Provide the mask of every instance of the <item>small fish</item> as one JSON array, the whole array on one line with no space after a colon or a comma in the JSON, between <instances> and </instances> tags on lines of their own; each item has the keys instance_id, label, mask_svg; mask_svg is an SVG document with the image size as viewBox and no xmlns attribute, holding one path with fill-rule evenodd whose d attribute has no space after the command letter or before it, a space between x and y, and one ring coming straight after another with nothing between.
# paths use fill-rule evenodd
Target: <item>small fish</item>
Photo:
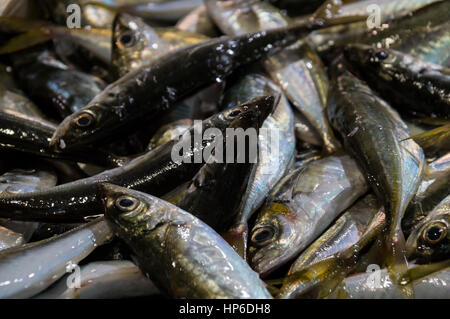
<instances>
[{"instance_id":1,"label":"small fish","mask_svg":"<svg viewBox=\"0 0 450 319\"><path fill-rule=\"evenodd\" d=\"M404 238L401 228L401 221L408 205L418 188L424 168L424 155L422 150L413 140L403 140L410 135L407 127L400 117L385 101L380 98L362 81L346 70L341 62L336 61L334 66L333 77L334 86L330 104L328 106L328 114L333 126L344 140L345 148L352 154L364 173L369 184L385 208L389 222L389 231L387 236L386 261L394 280L398 282L400 276L406 269Z\"/></svg>"},{"instance_id":2,"label":"small fish","mask_svg":"<svg viewBox=\"0 0 450 319\"><path fill-rule=\"evenodd\" d=\"M309 163L296 169L284 177L275 187L257 217L250 236L249 260L253 268L264 277L283 264L294 258L323 232L341 212L347 208L369 189L362 173L354 160L347 155L326 157Z\"/></svg>"},{"instance_id":3,"label":"small fish","mask_svg":"<svg viewBox=\"0 0 450 319\"><path fill-rule=\"evenodd\" d=\"M245 262L215 231L195 217L171 204L150 195L109 184L99 184L99 192L105 207L105 214L116 234L128 244L136 255L141 269L155 284L163 293L176 298L249 298L262 299L271 297L264 284Z\"/></svg>"},{"instance_id":4,"label":"small fish","mask_svg":"<svg viewBox=\"0 0 450 319\"><path fill-rule=\"evenodd\" d=\"M227 107L238 105L244 101L262 95L270 95L277 96L274 109L264 122L258 138L259 158L249 179L248 186L244 193L235 219L232 226L222 235L238 253L246 260L248 228L247 221L263 203L273 186L281 179L293 157L295 149L293 130L293 114L288 102L278 87L268 78L259 74L250 73L238 78L236 82L227 89L224 96L223 105Z\"/></svg>"},{"instance_id":5,"label":"small fish","mask_svg":"<svg viewBox=\"0 0 450 319\"><path fill-rule=\"evenodd\" d=\"M398 108L400 112L407 113L414 115L421 114L422 116L433 117L450 118L450 69L446 69L439 65L435 65L430 63L425 63L399 51L388 49L378 49L367 45L356 44L345 47L345 56L350 62L354 66L359 70L361 75L371 87L380 93L394 107Z\"/></svg>"},{"instance_id":6,"label":"small fish","mask_svg":"<svg viewBox=\"0 0 450 319\"><path fill-rule=\"evenodd\" d=\"M70 264L75 265L87 256L98 246L106 242L112 235L107 223L101 218L62 235L38 242L27 244L22 246L0 251L0 296L2 299L11 298L29 298L43 291L67 272L72 270L67 268Z\"/></svg>"},{"instance_id":7,"label":"small fish","mask_svg":"<svg viewBox=\"0 0 450 319\"><path fill-rule=\"evenodd\" d=\"M13 247L20 246L26 243L26 241L23 236L22 234L13 231L7 228L0 225L0 251Z\"/></svg>"},{"instance_id":8,"label":"small fish","mask_svg":"<svg viewBox=\"0 0 450 319\"><path fill-rule=\"evenodd\" d=\"M195 33L202 34L209 37L217 37L220 33L211 18L210 18L204 5L202 5L195 9L189 13L183 18L178 21L175 27L182 31L191 32Z\"/></svg>"},{"instance_id":9,"label":"small fish","mask_svg":"<svg viewBox=\"0 0 450 319\"><path fill-rule=\"evenodd\" d=\"M33 299L105 299L128 298L143 296L150 296L159 294L159 290L155 286L140 270L133 262L126 260L110 260L106 261L99 261L89 263L80 267L80 288L66 285L70 275L67 275L62 278L50 288L39 294L33 297Z\"/></svg>"},{"instance_id":10,"label":"small fish","mask_svg":"<svg viewBox=\"0 0 450 319\"><path fill-rule=\"evenodd\" d=\"M101 207L96 200L96 184L103 182L108 182L150 193L158 196L166 193L183 183L189 181L197 172L205 161L201 160L196 163L195 158L202 155L204 150L214 144L214 138L206 141L197 147L195 128L191 128L190 134L183 135L179 140L171 141L133 159L120 167L104 171L96 175L57 186L51 189L30 194L22 194L0 197L0 217L12 218L22 220L35 220L53 222L84 222L98 212ZM208 128L217 128L225 135L226 129L240 113L246 110L255 110L261 104L259 99L250 103L244 104L232 109L228 109L209 118L202 122L201 138ZM181 162L173 158L177 150L183 152Z\"/></svg>"},{"instance_id":11,"label":"small fish","mask_svg":"<svg viewBox=\"0 0 450 319\"><path fill-rule=\"evenodd\" d=\"M404 297L396 284L392 282L387 269L382 269L374 272L357 274L347 277L333 293L328 298L347 299L400 299ZM440 267L436 270L423 276L418 277L412 282L412 286L414 298L421 299L448 299L450 295L450 289L448 283L450 279L450 269L447 263L447 267ZM428 268L436 265L423 265L417 266L411 269L419 272L419 268Z\"/></svg>"},{"instance_id":12,"label":"small fish","mask_svg":"<svg viewBox=\"0 0 450 319\"><path fill-rule=\"evenodd\" d=\"M151 150L170 141L176 140L181 136L188 130L191 128L194 123L191 119L183 119L165 125L160 128L153 136L146 150Z\"/></svg>"},{"instance_id":13,"label":"small fish","mask_svg":"<svg viewBox=\"0 0 450 319\"><path fill-rule=\"evenodd\" d=\"M292 265L289 270L288 275L295 273L319 261L327 258L356 244L361 238L380 209L380 205L374 195L369 194L359 200L337 219L333 225L305 250L300 255Z\"/></svg>"},{"instance_id":14,"label":"small fish","mask_svg":"<svg viewBox=\"0 0 450 319\"><path fill-rule=\"evenodd\" d=\"M127 74L107 87L103 92L98 95L84 108L68 117L60 124L51 141L51 145L58 148L62 139L68 149L78 144L94 143L105 139L147 123L162 113L167 112L175 103L209 84L216 82L221 82L237 68L255 61L286 46L295 42L298 37L308 34L312 30L322 27L313 21L306 24L232 37L218 38L202 42L196 45L170 52L153 62Z\"/></svg>"},{"instance_id":15,"label":"small fish","mask_svg":"<svg viewBox=\"0 0 450 319\"><path fill-rule=\"evenodd\" d=\"M448 258L450 254L450 234L449 230L450 224L450 195L449 195L444 199L422 220L413 229L406 242L406 246L408 258L413 260L415 259L420 263L443 260Z\"/></svg>"}]
</instances>

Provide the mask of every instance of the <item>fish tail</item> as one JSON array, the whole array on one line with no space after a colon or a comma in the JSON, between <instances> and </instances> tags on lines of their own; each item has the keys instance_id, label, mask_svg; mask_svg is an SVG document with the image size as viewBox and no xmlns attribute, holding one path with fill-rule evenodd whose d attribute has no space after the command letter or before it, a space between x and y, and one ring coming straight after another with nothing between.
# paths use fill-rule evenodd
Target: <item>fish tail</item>
<instances>
[{"instance_id":1,"label":"fish tail","mask_svg":"<svg viewBox=\"0 0 450 319\"><path fill-rule=\"evenodd\" d=\"M247 244L248 228L246 224L244 225L240 225L236 227L231 228L223 234L222 235L223 237L233 248L244 260L247 260Z\"/></svg>"},{"instance_id":2,"label":"fish tail","mask_svg":"<svg viewBox=\"0 0 450 319\"><path fill-rule=\"evenodd\" d=\"M426 149L436 144L445 139L448 139L450 134L450 123L447 124L428 131L415 135L409 137L403 140L403 141L407 140L412 139L418 143L421 147Z\"/></svg>"},{"instance_id":3,"label":"fish tail","mask_svg":"<svg viewBox=\"0 0 450 319\"><path fill-rule=\"evenodd\" d=\"M58 27L48 26L43 26L34 30L30 30L20 34L10 39L4 44L0 48L0 55L4 54L8 54L20 51L34 46L40 44L44 43L63 34L58 29Z\"/></svg>"}]
</instances>

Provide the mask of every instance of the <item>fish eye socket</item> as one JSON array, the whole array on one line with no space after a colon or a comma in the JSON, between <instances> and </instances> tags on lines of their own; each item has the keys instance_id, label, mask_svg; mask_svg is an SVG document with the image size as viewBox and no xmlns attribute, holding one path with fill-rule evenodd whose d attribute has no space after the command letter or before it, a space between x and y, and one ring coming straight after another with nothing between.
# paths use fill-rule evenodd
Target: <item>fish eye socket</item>
<instances>
[{"instance_id":1,"label":"fish eye socket","mask_svg":"<svg viewBox=\"0 0 450 319\"><path fill-rule=\"evenodd\" d=\"M119 209L123 211L130 211L134 210L137 206L138 204L138 200L132 197L128 196L121 196L115 200L115 206Z\"/></svg>"},{"instance_id":2,"label":"fish eye socket","mask_svg":"<svg viewBox=\"0 0 450 319\"><path fill-rule=\"evenodd\" d=\"M427 228L425 230L423 234L423 239L427 242L431 244L436 244L446 237L447 233L447 226L440 222L433 224Z\"/></svg>"},{"instance_id":3,"label":"fish eye socket","mask_svg":"<svg viewBox=\"0 0 450 319\"><path fill-rule=\"evenodd\" d=\"M85 112L86 113L81 113L74 121L77 126L80 127L87 127L91 126L94 122L94 117L92 114Z\"/></svg>"},{"instance_id":4,"label":"fish eye socket","mask_svg":"<svg viewBox=\"0 0 450 319\"><path fill-rule=\"evenodd\" d=\"M376 50L374 54L377 59L381 60L385 60L389 55L386 51L382 50Z\"/></svg>"},{"instance_id":5,"label":"fish eye socket","mask_svg":"<svg viewBox=\"0 0 450 319\"><path fill-rule=\"evenodd\" d=\"M254 231L251 237L251 239L252 243L258 246L261 246L266 244L272 240L275 234L275 230L270 226L265 226L254 230Z\"/></svg>"},{"instance_id":6,"label":"fish eye socket","mask_svg":"<svg viewBox=\"0 0 450 319\"><path fill-rule=\"evenodd\" d=\"M120 36L119 39L120 44L125 47L129 47L133 46L135 42L135 38L132 32L131 31L127 31Z\"/></svg>"}]
</instances>

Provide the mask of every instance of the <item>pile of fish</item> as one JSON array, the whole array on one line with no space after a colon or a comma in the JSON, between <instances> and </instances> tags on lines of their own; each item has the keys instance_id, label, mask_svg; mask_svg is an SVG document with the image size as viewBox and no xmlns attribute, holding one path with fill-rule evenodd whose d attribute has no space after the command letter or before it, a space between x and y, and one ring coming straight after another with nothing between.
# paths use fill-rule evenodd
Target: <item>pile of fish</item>
<instances>
[{"instance_id":1,"label":"pile of fish","mask_svg":"<svg viewBox=\"0 0 450 319\"><path fill-rule=\"evenodd\" d=\"M0 298L121 298L142 297L209 298L450 298L450 1L446 0L150 0L4 0L0 5L0 289ZM253 141L249 134L243 143L228 130L257 132ZM217 160L226 153L227 161Z\"/></svg>"}]
</instances>

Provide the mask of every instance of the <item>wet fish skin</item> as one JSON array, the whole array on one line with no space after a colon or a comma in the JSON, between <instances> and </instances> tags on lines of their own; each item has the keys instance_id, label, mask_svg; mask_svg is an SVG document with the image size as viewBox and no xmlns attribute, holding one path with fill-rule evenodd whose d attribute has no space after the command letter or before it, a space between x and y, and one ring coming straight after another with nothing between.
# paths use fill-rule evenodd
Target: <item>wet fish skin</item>
<instances>
[{"instance_id":1,"label":"wet fish skin","mask_svg":"<svg viewBox=\"0 0 450 319\"><path fill-rule=\"evenodd\" d=\"M328 157L307 163L304 167L301 166L288 174L276 185L257 217L250 236L249 260L253 268L263 276L268 274L291 259L295 257L322 233L340 213L348 207L369 189L362 173L354 160L347 155L328 156Z\"/></svg>"},{"instance_id":2,"label":"wet fish skin","mask_svg":"<svg viewBox=\"0 0 450 319\"><path fill-rule=\"evenodd\" d=\"M20 246L26 243L26 241L23 236L22 234L13 231L7 228L0 225L0 251L13 247Z\"/></svg>"},{"instance_id":3,"label":"wet fish skin","mask_svg":"<svg viewBox=\"0 0 450 319\"><path fill-rule=\"evenodd\" d=\"M81 266L80 273L80 288L69 288L67 285L68 275L63 277L52 287L33 297L33 299L106 299L127 298L143 296L147 296L159 294L159 291L149 279L145 277L137 266L133 262L126 260L109 260L94 262Z\"/></svg>"},{"instance_id":4,"label":"wet fish skin","mask_svg":"<svg viewBox=\"0 0 450 319\"><path fill-rule=\"evenodd\" d=\"M226 107L233 106L260 95L271 95L276 96L275 109L266 119L263 124L258 138L259 158L249 178L249 182L237 211L238 212L231 227L222 235L241 256L246 260L248 228L247 222L256 210L260 207L272 188L284 174L294 154L295 146L293 131L293 114L288 102L278 87L269 79L261 74L250 73L238 77L235 84L231 85L225 93L222 104ZM278 145L275 140L278 134Z\"/></svg>"},{"instance_id":5,"label":"wet fish skin","mask_svg":"<svg viewBox=\"0 0 450 319\"><path fill-rule=\"evenodd\" d=\"M386 268L382 269L374 275L373 273L361 273L347 277L333 293L328 297L339 299L401 299L405 297L392 281ZM432 273L413 282L412 287L414 294L414 298L421 299L448 299L450 293L448 283L450 279L450 270L448 267L439 271ZM380 278L379 285L373 282L375 278Z\"/></svg>"},{"instance_id":6,"label":"wet fish skin","mask_svg":"<svg viewBox=\"0 0 450 319\"><path fill-rule=\"evenodd\" d=\"M45 116L43 114L35 104L23 95L16 91L11 91L15 88L9 88L0 83L0 111L4 111L9 110L20 112L22 114L32 116L41 117Z\"/></svg>"},{"instance_id":7,"label":"wet fish skin","mask_svg":"<svg viewBox=\"0 0 450 319\"><path fill-rule=\"evenodd\" d=\"M371 256L367 256L371 251L376 243L377 239L386 228L386 215L382 206L376 212L356 243L328 257L315 262L308 266L300 269L287 277L285 279L277 297L286 299L299 298L325 298L331 293L348 274L353 272L358 268L361 263L365 263L367 259L371 260ZM369 248L369 253L365 254L363 253Z\"/></svg>"},{"instance_id":8,"label":"wet fish skin","mask_svg":"<svg viewBox=\"0 0 450 319\"><path fill-rule=\"evenodd\" d=\"M430 63L425 63L399 51L388 49L378 49L367 45L355 44L347 46L344 52L346 57L350 62L354 66L359 70L361 75L371 87L382 94L382 96L401 112L415 115L420 114L429 117L437 117L450 118L450 70Z\"/></svg>"},{"instance_id":9,"label":"wet fish skin","mask_svg":"<svg viewBox=\"0 0 450 319\"><path fill-rule=\"evenodd\" d=\"M178 31L174 29L156 29L151 27L141 19L124 13L119 13L116 17L113 24L112 57L112 64L115 69L115 73L120 77L131 71L139 68L143 65L147 64L161 56L172 50L197 43L209 39L207 37L187 32Z\"/></svg>"},{"instance_id":10,"label":"wet fish skin","mask_svg":"<svg viewBox=\"0 0 450 319\"><path fill-rule=\"evenodd\" d=\"M130 161L118 168L107 170L99 174L83 179L60 185L49 190L28 194L0 197L0 217L12 218L20 220L35 220L53 222L85 222L88 217L98 213L101 207L96 200L96 184L103 182L108 182L150 193L157 196L166 193L180 184L190 180L201 167L203 162L198 163L192 162L196 153L193 151L195 147L194 132L192 127L190 135L178 141L171 141ZM250 103L241 105L235 108L224 111L207 119L202 122L202 135L206 129L213 127L225 131L229 124L235 119L237 111L242 112L248 109L256 109L259 101L257 100ZM189 144L190 146L184 150L186 159L191 163L180 163L172 161L172 152L179 141L181 145ZM200 146L199 153L215 141L208 141Z\"/></svg>"},{"instance_id":11,"label":"wet fish skin","mask_svg":"<svg viewBox=\"0 0 450 319\"><path fill-rule=\"evenodd\" d=\"M52 107L62 118L79 110L83 107L106 87L106 83L102 80L89 74L72 69L55 58L48 51L44 51L31 63L22 63L24 60L20 54L14 60L15 72L19 80L30 98L35 101L38 105L42 105L44 109Z\"/></svg>"},{"instance_id":12,"label":"wet fish skin","mask_svg":"<svg viewBox=\"0 0 450 319\"><path fill-rule=\"evenodd\" d=\"M114 167L121 165L120 157L115 156L105 152L100 149L94 149L90 147L75 148L68 152L58 152L48 145L50 140L56 129L56 125L52 122L40 117L26 115L19 111L5 109L0 112L0 124L3 129L0 132L0 149L7 151L18 151L22 153L28 153L48 158L63 159L72 161L97 164L101 166Z\"/></svg>"},{"instance_id":13,"label":"wet fish skin","mask_svg":"<svg viewBox=\"0 0 450 319\"><path fill-rule=\"evenodd\" d=\"M406 246L408 258L414 260L415 258L418 263L427 263L431 261L438 261L447 259L450 253L450 235L449 231L450 221L450 195L447 195L435 208L414 227L406 242Z\"/></svg>"},{"instance_id":14,"label":"wet fish skin","mask_svg":"<svg viewBox=\"0 0 450 319\"><path fill-rule=\"evenodd\" d=\"M328 106L328 114L333 126L343 139L346 149L351 153L364 173L372 189L385 207L389 222L389 231L387 236L386 261L394 280L398 280L401 272L406 271L404 243L404 238L401 228L401 221L408 205L418 188L424 168L424 155L422 149L412 140L403 140L410 135L407 127L396 112L383 100L375 95L368 86L345 69L342 63L336 62L332 80L334 84L332 101Z\"/></svg>"},{"instance_id":15,"label":"wet fish skin","mask_svg":"<svg viewBox=\"0 0 450 319\"><path fill-rule=\"evenodd\" d=\"M197 33L205 35L209 37L217 37L220 33L214 23L209 16L207 12L206 7L202 5L189 13L183 18L178 21L175 27L180 30L184 31Z\"/></svg>"},{"instance_id":16,"label":"wet fish skin","mask_svg":"<svg viewBox=\"0 0 450 319\"><path fill-rule=\"evenodd\" d=\"M323 141L325 153L332 153L340 146L335 138L326 118L325 110L328 91L328 79L323 65L318 55L305 43L300 41L263 61L264 67L271 77L282 89L284 93L293 106L299 110ZM205 2L208 11L225 34L234 36L250 32L254 32L292 25L292 21L281 13L280 10L267 3L258 1L245 1L239 0L224 2L211 0Z\"/></svg>"},{"instance_id":17,"label":"wet fish skin","mask_svg":"<svg viewBox=\"0 0 450 319\"><path fill-rule=\"evenodd\" d=\"M164 125L154 134L146 150L151 150L157 147L170 141L178 139L181 136L188 130L189 130L194 123L191 119L183 119Z\"/></svg>"},{"instance_id":18,"label":"wet fish skin","mask_svg":"<svg viewBox=\"0 0 450 319\"><path fill-rule=\"evenodd\" d=\"M188 213L164 201L150 195L122 188L109 184L100 184L99 190L105 206L105 214L115 233L129 245L137 256L141 269L155 284L164 293L176 298L272 298L264 284L245 262L221 237L208 226ZM124 212L119 203L124 199L133 202L132 208Z\"/></svg>"},{"instance_id":19,"label":"wet fish skin","mask_svg":"<svg viewBox=\"0 0 450 319\"><path fill-rule=\"evenodd\" d=\"M405 215L402 221L402 228L406 235L409 235L412 229L446 197L450 192L450 186L448 182L450 178L450 153L437 159L429 164L426 169L423 178L415 195L411 201L405 213Z\"/></svg>"},{"instance_id":20,"label":"wet fish skin","mask_svg":"<svg viewBox=\"0 0 450 319\"><path fill-rule=\"evenodd\" d=\"M0 287L0 294L1 298L28 298L42 291L66 273L66 267L69 262L76 264L84 258L98 246L102 244L113 236L105 220L101 218L62 235L45 240L24 245L20 247L11 248L0 252L0 281L2 284ZM13 281L17 278L21 278L23 280ZM45 265L42 265L43 261L47 261Z\"/></svg>"},{"instance_id":21,"label":"wet fish skin","mask_svg":"<svg viewBox=\"0 0 450 319\"><path fill-rule=\"evenodd\" d=\"M361 238L377 213L380 209L380 205L373 194L368 194L353 205L340 216L338 220L306 249L300 255L291 266L289 270L288 275L292 274L313 264L319 261L327 258L356 244Z\"/></svg>"},{"instance_id":22,"label":"wet fish skin","mask_svg":"<svg viewBox=\"0 0 450 319\"><path fill-rule=\"evenodd\" d=\"M239 219L241 213L240 206L249 183L249 179L258 162L258 150L259 146L257 138L260 128L274 108L275 96L266 96L257 98L260 102L256 110L249 109L239 114L229 127L254 133L253 140L251 134L243 149L237 146L239 136L228 135L215 146L215 156L219 156L219 162L207 162L194 177L188 186L183 199L176 205L197 217L218 232L226 231L231 226L235 219ZM231 158L228 152L228 145L232 142L235 146ZM224 158L220 158L220 147L222 150ZM215 208L211 212L211 207Z\"/></svg>"},{"instance_id":23,"label":"wet fish skin","mask_svg":"<svg viewBox=\"0 0 450 319\"><path fill-rule=\"evenodd\" d=\"M170 109L176 102L199 89L215 81L221 81L235 69L258 59L296 41L299 36L305 35L312 30L322 27L315 22L235 37L214 39L168 53L156 61L127 74L107 87L103 92L98 95L82 110L66 118L60 125L51 140L52 146L57 147L62 139L68 148L78 144L84 144L111 138L120 131L121 134L139 124L146 123L160 114ZM148 88L152 88L150 96Z\"/></svg>"}]
</instances>

